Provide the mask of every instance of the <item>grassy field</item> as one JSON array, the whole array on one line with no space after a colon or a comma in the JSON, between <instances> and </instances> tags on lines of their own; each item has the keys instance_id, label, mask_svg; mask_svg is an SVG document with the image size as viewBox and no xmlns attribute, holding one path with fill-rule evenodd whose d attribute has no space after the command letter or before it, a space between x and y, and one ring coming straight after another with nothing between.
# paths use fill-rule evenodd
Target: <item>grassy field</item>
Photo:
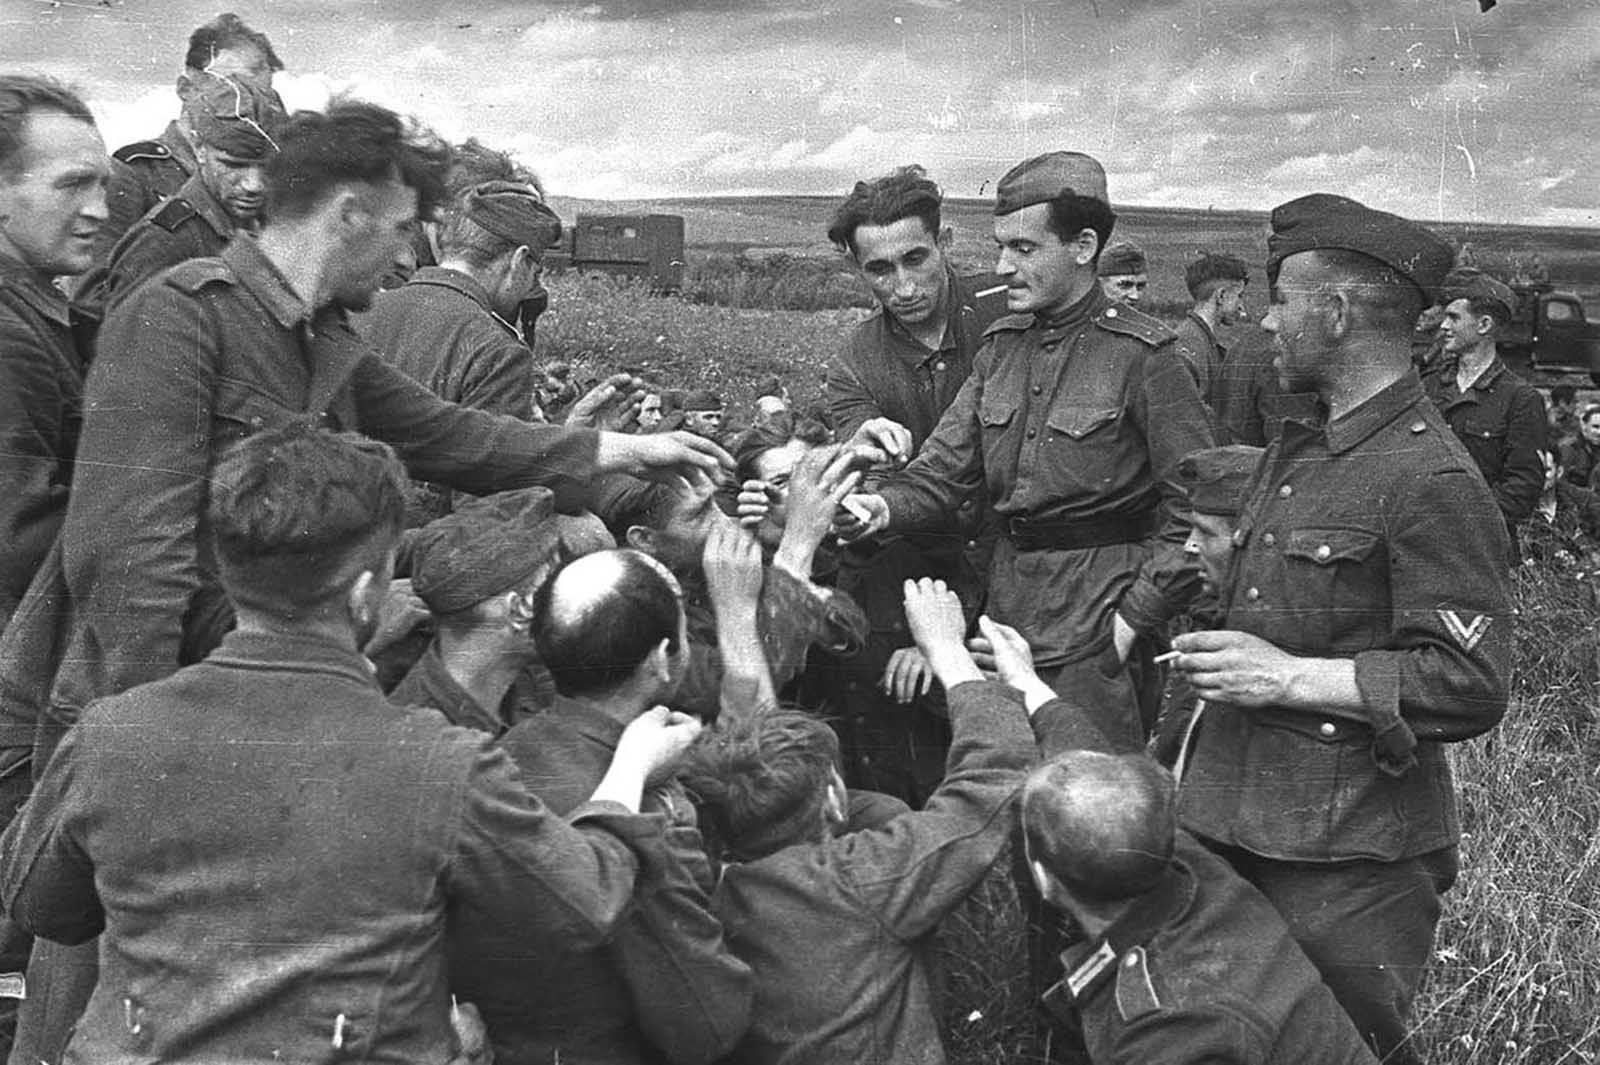
<instances>
[{"instance_id":1,"label":"grassy field","mask_svg":"<svg viewBox=\"0 0 1600 1065\"><path fill-rule=\"evenodd\" d=\"M1416 1012L1418 1045L1434 1065L1583 1065L1600 1061L1600 639L1595 588L1588 582L1519 573L1515 693L1508 718L1492 736L1453 747L1465 831L1461 880L1447 899L1430 979ZM553 307L541 321L536 348L539 358L571 360L583 375L629 366L670 387L717 387L736 405L749 402L752 383L768 373L785 377L802 406L820 398L820 370L846 330L866 312L852 307L822 311L740 310L651 295L638 285L567 275L552 278ZM1019 976L1024 956L1014 898L1004 877L996 875L948 925L943 936L947 976L946 1023L954 1065L1037 1061L1039 1050ZM754 203L700 207L672 206L690 217L691 255L743 256L746 264L789 255L777 273L789 275L795 259L812 261L824 282L849 285L820 239L828 201L784 201L781 211ZM1600 287L1600 263L1580 261L1579 253L1595 234L1509 228L1504 232L1470 232L1479 246L1540 248L1556 282L1581 289ZM1129 211L1129 230L1148 226L1147 246L1165 255L1214 241L1254 242L1260 258L1261 216L1215 216L1216 228L1192 228L1180 218ZM952 215L959 232L978 229L980 209ZM968 235L964 247L982 247Z\"/></svg>"}]
</instances>

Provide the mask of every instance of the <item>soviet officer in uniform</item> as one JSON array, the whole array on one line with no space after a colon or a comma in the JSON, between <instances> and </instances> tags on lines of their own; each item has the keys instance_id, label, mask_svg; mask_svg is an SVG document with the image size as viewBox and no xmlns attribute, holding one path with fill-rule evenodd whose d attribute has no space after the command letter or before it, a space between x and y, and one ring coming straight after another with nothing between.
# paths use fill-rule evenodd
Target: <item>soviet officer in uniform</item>
<instances>
[{"instance_id":1,"label":"soviet officer in uniform","mask_svg":"<svg viewBox=\"0 0 1600 1065\"><path fill-rule=\"evenodd\" d=\"M1000 179L995 207L996 273L1006 284L1009 315L991 325L972 373L911 465L872 493L852 497L868 518L840 530L845 536L925 528L945 521L967 494L982 486L1002 528L990 568L989 615L1020 630L1056 689L1089 696L1106 736L1126 750L1140 746L1157 709L1159 687L1151 645L1198 589L1197 569L1183 555L1190 528L1171 472L1184 455L1213 444L1207 414L1184 361L1175 354L1175 334L1160 322L1104 295L1096 280L1096 259L1114 224L1103 167L1087 154L1061 151L1028 159Z\"/></svg>"},{"instance_id":2,"label":"soviet officer in uniform","mask_svg":"<svg viewBox=\"0 0 1600 1065\"><path fill-rule=\"evenodd\" d=\"M219 255L237 231L256 233L265 196L264 166L277 147L271 134L285 116L275 94L265 93L246 82L214 77L201 89L192 106L196 170L173 196L162 201L122 236L111 252L109 263L86 283L74 303L81 310L100 320L110 305L124 297L141 282L169 267L188 260Z\"/></svg>"},{"instance_id":3,"label":"soviet officer in uniform","mask_svg":"<svg viewBox=\"0 0 1600 1065\"><path fill-rule=\"evenodd\" d=\"M1451 248L1425 228L1341 197L1315 193L1274 209L1267 270L1273 300L1262 326L1275 335L1280 376L1290 390L1315 390L1326 414L1313 422L1286 422L1256 471L1235 535L1236 551L1222 594L1223 628L1178 636L1176 667L1206 702L1180 800L1182 825L1223 856L1272 902L1366 1040L1388 1061L1413 1061L1407 1015L1432 949L1441 896L1455 882L1460 827L1444 744L1482 735L1505 713L1511 642L1505 520L1471 458L1424 392L1410 360L1410 328L1451 267Z\"/></svg>"}]
</instances>

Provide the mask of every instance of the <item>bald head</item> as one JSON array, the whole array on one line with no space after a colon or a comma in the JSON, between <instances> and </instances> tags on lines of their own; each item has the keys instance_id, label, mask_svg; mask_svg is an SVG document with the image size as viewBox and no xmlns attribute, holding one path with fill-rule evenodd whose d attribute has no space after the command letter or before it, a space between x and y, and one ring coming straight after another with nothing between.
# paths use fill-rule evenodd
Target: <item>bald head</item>
<instances>
[{"instance_id":1,"label":"bald head","mask_svg":"<svg viewBox=\"0 0 1600 1065\"><path fill-rule=\"evenodd\" d=\"M535 602L534 634L539 653L562 695L577 696L612 690L629 679L655 648L665 643L668 652L675 655L679 650L683 612L679 584L666 568L646 554L629 548L587 554L566 564L540 589Z\"/></svg>"},{"instance_id":2,"label":"bald head","mask_svg":"<svg viewBox=\"0 0 1600 1065\"><path fill-rule=\"evenodd\" d=\"M1109 901L1137 895L1153 888L1171 860L1176 832L1175 790L1171 775L1145 755L1113 755L1079 749L1063 753L1033 771L1023 786L1021 812L1031 859L1042 864L1050 875L1078 899L1090 902Z\"/></svg>"}]
</instances>

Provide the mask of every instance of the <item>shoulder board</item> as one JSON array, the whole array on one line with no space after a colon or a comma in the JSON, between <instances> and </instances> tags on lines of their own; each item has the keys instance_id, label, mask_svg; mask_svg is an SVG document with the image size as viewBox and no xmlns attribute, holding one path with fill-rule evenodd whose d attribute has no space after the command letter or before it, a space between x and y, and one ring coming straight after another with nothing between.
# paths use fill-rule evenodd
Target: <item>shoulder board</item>
<instances>
[{"instance_id":1,"label":"shoulder board","mask_svg":"<svg viewBox=\"0 0 1600 1065\"><path fill-rule=\"evenodd\" d=\"M1004 316L994 321L985 331L984 336L987 337L1000 332L1011 332L1024 331L1033 325L1035 318L1031 313L1023 313Z\"/></svg>"},{"instance_id":2,"label":"shoulder board","mask_svg":"<svg viewBox=\"0 0 1600 1065\"><path fill-rule=\"evenodd\" d=\"M1119 1014L1125 1024L1131 1023L1139 1018L1159 1011L1162 1006L1149 970L1148 955L1143 947L1134 947L1123 955L1118 966L1116 978L1116 1000Z\"/></svg>"},{"instance_id":3,"label":"shoulder board","mask_svg":"<svg viewBox=\"0 0 1600 1065\"><path fill-rule=\"evenodd\" d=\"M1157 319L1124 304L1119 303L1105 308L1095 320L1096 325L1107 331L1135 338L1153 347L1175 340L1177 335L1172 329Z\"/></svg>"},{"instance_id":4,"label":"shoulder board","mask_svg":"<svg viewBox=\"0 0 1600 1065\"><path fill-rule=\"evenodd\" d=\"M188 201L180 197L173 197L165 202L151 217L151 223L169 232L174 232L182 225L199 214L196 208Z\"/></svg>"},{"instance_id":5,"label":"shoulder board","mask_svg":"<svg viewBox=\"0 0 1600 1065\"><path fill-rule=\"evenodd\" d=\"M132 143L121 147L113 153L113 157L122 163L129 163L139 159L168 159L172 157L171 150L158 140L146 140Z\"/></svg>"},{"instance_id":6,"label":"shoulder board","mask_svg":"<svg viewBox=\"0 0 1600 1065\"><path fill-rule=\"evenodd\" d=\"M220 258L198 258L184 261L168 270L164 282L184 292L195 293L211 283L233 284L235 279L232 269Z\"/></svg>"}]
</instances>

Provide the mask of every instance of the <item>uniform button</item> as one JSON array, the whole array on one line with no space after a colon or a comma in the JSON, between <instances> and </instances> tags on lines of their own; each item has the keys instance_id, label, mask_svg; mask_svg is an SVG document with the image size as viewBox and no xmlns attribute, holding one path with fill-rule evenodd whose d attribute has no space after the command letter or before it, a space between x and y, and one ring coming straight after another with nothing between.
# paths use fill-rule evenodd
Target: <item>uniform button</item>
<instances>
[{"instance_id":1,"label":"uniform button","mask_svg":"<svg viewBox=\"0 0 1600 1065\"><path fill-rule=\"evenodd\" d=\"M935 370L942 371L946 370L946 364L943 360L935 363Z\"/></svg>"},{"instance_id":2,"label":"uniform button","mask_svg":"<svg viewBox=\"0 0 1600 1065\"><path fill-rule=\"evenodd\" d=\"M1410 431L1414 434L1419 434L1426 431L1427 426L1425 421L1419 419L1411 424Z\"/></svg>"},{"instance_id":3,"label":"uniform button","mask_svg":"<svg viewBox=\"0 0 1600 1065\"><path fill-rule=\"evenodd\" d=\"M1110 307L1105 312L1105 316L1108 318L1116 318L1118 315L1118 309L1115 307Z\"/></svg>"},{"instance_id":4,"label":"uniform button","mask_svg":"<svg viewBox=\"0 0 1600 1065\"><path fill-rule=\"evenodd\" d=\"M1318 547L1314 555L1318 561L1327 561L1331 556L1331 546L1324 544Z\"/></svg>"},{"instance_id":5,"label":"uniform button","mask_svg":"<svg viewBox=\"0 0 1600 1065\"><path fill-rule=\"evenodd\" d=\"M1285 484L1280 487L1278 495L1279 494L1281 498L1288 498L1292 496L1293 492L1292 486L1288 484Z\"/></svg>"},{"instance_id":6,"label":"uniform button","mask_svg":"<svg viewBox=\"0 0 1600 1065\"><path fill-rule=\"evenodd\" d=\"M1135 953L1131 952L1125 956L1123 963L1125 967L1132 969L1138 965L1138 958Z\"/></svg>"},{"instance_id":7,"label":"uniform button","mask_svg":"<svg viewBox=\"0 0 1600 1065\"><path fill-rule=\"evenodd\" d=\"M1260 594L1258 587L1250 587L1246 593L1246 599L1251 602L1255 602L1259 600Z\"/></svg>"},{"instance_id":8,"label":"uniform button","mask_svg":"<svg viewBox=\"0 0 1600 1065\"><path fill-rule=\"evenodd\" d=\"M1032 389L1033 395L1040 395L1042 392L1042 386L1035 385Z\"/></svg>"},{"instance_id":9,"label":"uniform button","mask_svg":"<svg viewBox=\"0 0 1600 1065\"><path fill-rule=\"evenodd\" d=\"M1324 722L1319 726L1319 731L1322 736L1331 738L1337 733L1337 726L1332 722Z\"/></svg>"},{"instance_id":10,"label":"uniform button","mask_svg":"<svg viewBox=\"0 0 1600 1065\"><path fill-rule=\"evenodd\" d=\"M1276 542L1276 536L1269 532L1263 535L1263 542L1265 546L1270 547L1274 546Z\"/></svg>"},{"instance_id":11,"label":"uniform button","mask_svg":"<svg viewBox=\"0 0 1600 1065\"><path fill-rule=\"evenodd\" d=\"M1033 429L1029 429L1026 434L1027 439L1032 439L1036 437L1037 431Z\"/></svg>"}]
</instances>

